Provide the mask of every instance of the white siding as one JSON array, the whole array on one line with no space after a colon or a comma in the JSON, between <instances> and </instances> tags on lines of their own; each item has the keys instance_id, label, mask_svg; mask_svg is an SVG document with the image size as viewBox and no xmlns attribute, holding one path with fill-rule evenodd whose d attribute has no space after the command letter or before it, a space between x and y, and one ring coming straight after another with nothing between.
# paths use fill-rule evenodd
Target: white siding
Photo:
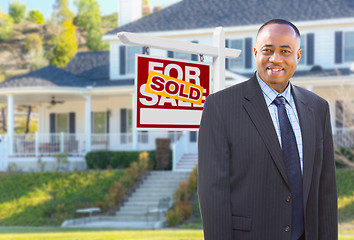
<instances>
[{"instance_id":1,"label":"white siding","mask_svg":"<svg viewBox=\"0 0 354 240\"><path fill-rule=\"evenodd\" d=\"M119 44L116 42L111 42L110 47L110 79L113 80L118 79L119 77Z\"/></svg>"}]
</instances>

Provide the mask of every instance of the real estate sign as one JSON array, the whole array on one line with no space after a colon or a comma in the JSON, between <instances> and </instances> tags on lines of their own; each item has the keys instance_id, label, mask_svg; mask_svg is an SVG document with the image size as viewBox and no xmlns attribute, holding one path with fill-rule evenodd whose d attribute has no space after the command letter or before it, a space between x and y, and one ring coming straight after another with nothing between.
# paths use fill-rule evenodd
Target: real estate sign
<instances>
[{"instance_id":1,"label":"real estate sign","mask_svg":"<svg viewBox=\"0 0 354 240\"><path fill-rule=\"evenodd\" d=\"M205 99L210 93L211 68L209 64L192 61L185 61L174 59L153 57L146 55L136 55L136 64L135 89L136 95L135 102L136 124L137 129L191 130L198 130L199 126Z\"/></svg>"}]
</instances>

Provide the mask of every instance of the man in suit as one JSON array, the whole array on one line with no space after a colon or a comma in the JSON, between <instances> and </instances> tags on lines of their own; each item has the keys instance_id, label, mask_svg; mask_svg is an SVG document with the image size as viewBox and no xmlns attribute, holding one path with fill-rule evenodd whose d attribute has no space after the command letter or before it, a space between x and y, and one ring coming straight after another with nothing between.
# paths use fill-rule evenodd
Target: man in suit
<instances>
[{"instance_id":1,"label":"man in suit","mask_svg":"<svg viewBox=\"0 0 354 240\"><path fill-rule=\"evenodd\" d=\"M254 50L257 72L247 81L207 96L204 108L199 133L198 192L204 231L204 239L209 240L333 240L337 239L337 196L332 136L328 103L323 99L311 92L291 84L290 80L301 57L300 34L296 26L286 20L274 19L262 25L258 32Z\"/></svg>"}]
</instances>

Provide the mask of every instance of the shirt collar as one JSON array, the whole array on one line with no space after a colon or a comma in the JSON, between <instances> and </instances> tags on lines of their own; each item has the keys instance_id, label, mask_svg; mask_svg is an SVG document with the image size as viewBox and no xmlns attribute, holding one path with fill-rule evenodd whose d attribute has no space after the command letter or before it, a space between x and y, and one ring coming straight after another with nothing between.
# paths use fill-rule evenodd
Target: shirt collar
<instances>
[{"instance_id":1,"label":"shirt collar","mask_svg":"<svg viewBox=\"0 0 354 240\"><path fill-rule=\"evenodd\" d=\"M287 87L283 93L279 93L263 81L259 76L258 72L256 72L256 76L259 84L261 88L265 98L266 103L268 107L271 105L275 98L279 96L283 96L286 100L289 104L290 103L291 97L291 84L289 83Z\"/></svg>"}]
</instances>

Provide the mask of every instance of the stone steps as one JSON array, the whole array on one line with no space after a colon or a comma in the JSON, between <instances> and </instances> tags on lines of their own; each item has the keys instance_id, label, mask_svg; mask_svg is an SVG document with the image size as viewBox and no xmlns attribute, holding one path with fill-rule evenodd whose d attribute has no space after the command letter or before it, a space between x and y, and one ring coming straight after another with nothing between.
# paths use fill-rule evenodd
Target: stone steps
<instances>
[{"instance_id":1,"label":"stone steps","mask_svg":"<svg viewBox=\"0 0 354 240\"><path fill-rule=\"evenodd\" d=\"M172 204L172 196L176 189L178 188L179 182L184 181L187 179L190 173L188 172L157 171L156 171L151 171L150 175L146 179L135 192L131 195L126 203L116 213L115 219L118 221L142 222L143 221L164 221L164 214L156 213L150 213L147 217L146 213L148 207L153 208L157 208L160 198L170 197L170 207Z\"/></svg>"}]
</instances>

